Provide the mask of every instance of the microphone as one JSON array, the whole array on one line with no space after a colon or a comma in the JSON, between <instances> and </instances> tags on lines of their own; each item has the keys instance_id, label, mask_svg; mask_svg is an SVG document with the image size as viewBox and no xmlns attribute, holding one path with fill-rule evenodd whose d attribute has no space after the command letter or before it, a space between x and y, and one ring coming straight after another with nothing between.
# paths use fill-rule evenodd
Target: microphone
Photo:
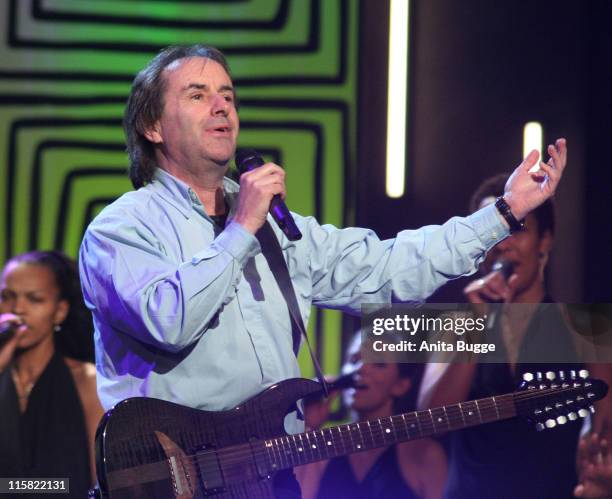
<instances>
[{"instance_id":1,"label":"microphone","mask_svg":"<svg viewBox=\"0 0 612 499\"><path fill-rule=\"evenodd\" d=\"M11 339L14 335L17 329L21 325L10 322L0 325L0 348Z\"/></svg>"},{"instance_id":2,"label":"microphone","mask_svg":"<svg viewBox=\"0 0 612 499\"><path fill-rule=\"evenodd\" d=\"M514 272L514 265L512 262L505 260L497 260L492 267L492 272L500 271L506 282Z\"/></svg>"},{"instance_id":3,"label":"microphone","mask_svg":"<svg viewBox=\"0 0 612 499\"><path fill-rule=\"evenodd\" d=\"M505 260L498 260L494 262L490 272L500 272L505 280L506 282L514 272L514 265L512 262ZM496 306L489 315L487 322L487 329L492 330L497 329L501 315L501 306ZM498 304L502 304L504 300L498 300L491 303Z\"/></svg>"},{"instance_id":4,"label":"microphone","mask_svg":"<svg viewBox=\"0 0 612 499\"><path fill-rule=\"evenodd\" d=\"M287 238L291 241L295 241L301 239L302 235L286 205L279 194L276 194L271 201L269 211L271 215ZM263 158L253 149L241 149L236 153L235 162L240 174L256 169L264 164Z\"/></svg>"},{"instance_id":5,"label":"microphone","mask_svg":"<svg viewBox=\"0 0 612 499\"><path fill-rule=\"evenodd\" d=\"M355 375L357 374L357 370L340 376L336 379L334 381L328 382L328 388L329 392L336 390L345 390L356 387ZM307 404L317 402L325 398L325 394L321 391L310 394L304 397L304 403Z\"/></svg>"},{"instance_id":6,"label":"microphone","mask_svg":"<svg viewBox=\"0 0 612 499\"><path fill-rule=\"evenodd\" d=\"M335 390L345 390L350 388L354 388L356 385L355 375L358 371L355 371L342 375L335 380L331 382L329 382L328 387L330 391Z\"/></svg>"}]
</instances>

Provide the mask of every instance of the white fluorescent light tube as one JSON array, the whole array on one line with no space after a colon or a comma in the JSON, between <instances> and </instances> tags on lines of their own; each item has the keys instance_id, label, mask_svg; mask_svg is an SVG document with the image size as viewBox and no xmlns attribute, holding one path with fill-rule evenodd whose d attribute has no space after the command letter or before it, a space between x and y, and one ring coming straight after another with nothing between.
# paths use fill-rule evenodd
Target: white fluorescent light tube
<instances>
[{"instance_id":1,"label":"white fluorescent light tube","mask_svg":"<svg viewBox=\"0 0 612 499\"><path fill-rule=\"evenodd\" d=\"M387 101L387 133L386 156L386 194L392 198L400 198L404 193L406 162L407 91L408 73L408 42L409 0L390 0L388 86Z\"/></svg>"},{"instance_id":2,"label":"white fluorescent light tube","mask_svg":"<svg viewBox=\"0 0 612 499\"><path fill-rule=\"evenodd\" d=\"M543 160L542 154L543 140L543 131L541 123L533 121L525 124L523 132L523 159L535 148L540 154L539 161Z\"/></svg>"}]
</instances>

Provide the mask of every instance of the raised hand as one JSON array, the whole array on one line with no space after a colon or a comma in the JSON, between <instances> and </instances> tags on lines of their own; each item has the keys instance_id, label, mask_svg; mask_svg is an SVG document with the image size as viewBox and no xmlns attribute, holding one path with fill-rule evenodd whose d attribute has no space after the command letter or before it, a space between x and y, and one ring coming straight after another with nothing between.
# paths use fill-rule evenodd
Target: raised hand
<instances>
[{"instance_id":1,"label":"raised hand","mask_svg":"<svg viewBox=\"0 0 612 499\"><path fill-rule=\"evenodd\" d=\"M549 145L547 149L550 158L546 163L539 161L539 170L530 172L538 161L539 153L535 150L530 152L509 178L505 186L504 198L510 207L513 214L518 220L522 219L530 212L554 194L561 178L567 162L567 148L565 138L556 139L555 145Z\"/></svg>"}]
</instances>

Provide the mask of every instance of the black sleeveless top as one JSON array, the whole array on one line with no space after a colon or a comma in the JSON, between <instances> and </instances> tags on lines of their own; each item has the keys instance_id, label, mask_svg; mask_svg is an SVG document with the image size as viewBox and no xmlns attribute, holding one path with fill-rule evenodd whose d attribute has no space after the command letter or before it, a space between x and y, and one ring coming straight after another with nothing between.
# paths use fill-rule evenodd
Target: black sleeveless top
<instances>
[{"instance_id":1,"label":"black sleeveless top","mask_svg":"<svg viewBox=\"0 0 612 499\"><path fill-rule=\"evenodd\" d=\"M449 479L445 499L568 499L573 497L572 491L577 482L575 459L582 419L539 432L535 430L534 425L523 419L512 419L451 433L449 469ZM542 304L532 317L519 350L519 362L513 375L509 363L479 364L469 394L469 400L515 391L525 372L542 372L575 369L580 369L573 340L555 304ZM564 364L532 363L545 356L553 344L557 354L569 362ZM501 347L503 358L507 359L503 341L496 341L496 345Z\"/></svg>"},{"instance_id":2,"label":"black sleeveless top","mask_svg":"<svg viewBox=\"0 0 612 499\"><path fill-rule=\"evenodd\" d=\"M90 467L85 420L82 406L71 374L62 357L56 351L31 391L25 413L21 414L19 410L18 399L10 368L5 369L0 375L0 476L15 478L69 478L70 493L60 495L64 498L85 498L90 484ZM41 497L40 494L19 494L19 498Z\"/></svg>"},{"instance_id":3,"label":"black sleeveless top","mask_svg":"<svg viewBox=\"0 0 612 499\"><path fill-rule=\"evenodd\" d=\"M332 458L326 467L320 482L317 499L393 499L397 498L408 499L418 499L418 497L411 489L405 481L401 473L398 462L396 446L391 446L380 455L361 483L357 481L354 474L347 456Z\"/></svg>"}]
</instances>

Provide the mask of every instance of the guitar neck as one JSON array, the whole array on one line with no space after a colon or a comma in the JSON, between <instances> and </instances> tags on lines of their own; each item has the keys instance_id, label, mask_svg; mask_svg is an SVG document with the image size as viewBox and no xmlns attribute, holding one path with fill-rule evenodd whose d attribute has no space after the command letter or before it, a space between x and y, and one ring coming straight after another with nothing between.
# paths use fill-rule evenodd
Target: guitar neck
<instances>
[{"instance_id":1,"label":"guitar neck","mask_svg":"<svg viewBox=\"0 0 612 499\"><path fill-rule=\"evenodd\" d=\"M271 470L278 470L389 445L404 441L437 435L456 430L514 417L516 413L514 394L508 394L463 402L438 408L401 414L375 420L356 422L293 435L287 435L263 441L264 451Z\"/></svg>"}]
</instances>

